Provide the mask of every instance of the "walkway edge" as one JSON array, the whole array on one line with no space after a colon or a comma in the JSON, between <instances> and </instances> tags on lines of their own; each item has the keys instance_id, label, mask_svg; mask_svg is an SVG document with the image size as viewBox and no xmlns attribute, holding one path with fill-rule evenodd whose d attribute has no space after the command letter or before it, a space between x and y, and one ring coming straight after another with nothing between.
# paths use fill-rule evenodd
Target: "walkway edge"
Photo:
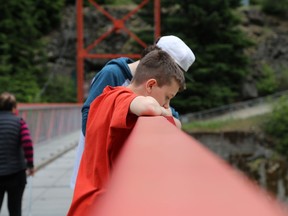
<instances>
[{"instance_id":1,"label":"walkway edge","mask_svg":"<svg viewBox=\"0 0 288 216\"><path fill-rule=\"evenodd\" d=\"M35 172L36 172L43 168L49 164L63 155L73 149L77 146L77 142L75 142L75 144L58 153L59 154L54 154L56 155L52 156L48 159L35 166Z\"/></svg>"},{"instance_id":2,"label":"walkway edge","mask_svg":"<svg viewBox=\"0 0 288 216\"><path fill-rule=\"evenodd\" d=\"M36 173L39 169L43 168L47 165L60 157L64 154L73 149L77 146L79 139L80 129L79 131L75 131L71 133L40 143L36 143L34 147L34 165Z\"/></svg>"}]
</instances>

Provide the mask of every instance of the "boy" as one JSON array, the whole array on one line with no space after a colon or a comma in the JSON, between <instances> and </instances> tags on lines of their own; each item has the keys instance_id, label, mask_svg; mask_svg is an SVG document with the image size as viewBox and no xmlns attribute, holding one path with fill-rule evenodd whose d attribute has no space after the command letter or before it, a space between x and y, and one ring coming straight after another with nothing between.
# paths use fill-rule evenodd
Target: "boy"
<instances>
[{"instance_id":1,"label":"boy","mask_svg":"<svg viewBox=\"0 0 288 216\"><path fill-rule=\"evenodd\" d=\"M159 50L154 50L147 54L140 62L131 83L126 87L115 87L107 86L99 97L95 99L91 105L88 117L85 146L76 183L72 203L67 216L87 215L92 204L99 199L99 197L105 190L106 184L110 177L110 173L113 168L114 163L125 141L129 135L139 116L172 116L169 106L170 100L176 95L179 90L183 90L185 86L185 81L184 74L177 64L165 51Z\"/></svg>"},{"instance_id":2,"label":"boy","mask_svg":"<svg viewBox=\"0 0 288 216\"><path fill-rule=\"evenodd\" d=\"M76 150L76 157L73 170L72 176L70 182L70 186L72 189L74 188L79 166L83 151L85 143L86 126L90 105L103 91L103 90L107 85L112 86L127 86L134 75L140 60L134 61L128 58L118 58L110 61L96 74L91 84L88 96L82 108L82 130L80 136L79 143ZM155 49L161 49L167 52L182 69L186 73L195 60L195 56L191 49L179 38L173 35L169 35L167 36L163 36L158 39L155 44L148 47L144 49L142 53L143 58L146 54ZM178 120L180 115L172 108L172 113L179 126L180 128L182 123Z\"/></svg>"}]
</instances>

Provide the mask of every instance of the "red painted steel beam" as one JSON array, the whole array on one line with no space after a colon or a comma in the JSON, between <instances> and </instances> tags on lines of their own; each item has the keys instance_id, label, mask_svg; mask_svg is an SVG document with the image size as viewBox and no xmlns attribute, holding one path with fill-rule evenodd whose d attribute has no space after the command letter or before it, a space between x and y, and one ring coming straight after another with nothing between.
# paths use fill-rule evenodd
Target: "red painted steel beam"
<instances>
[{"instance_id":1,"label":"red painted steel beam","mask_svg":"<svg viewBox=\"0 0 288 216\"><path fill-rule=\"evenodd\" d=\"M85 55L84 54L84 42L83 23L83 0L77 0L76 4L76 8L77 12L76 11L77 31L77 78L77 99L78 103L82 103L83 102L84 88L84 59Z\"/></svg>"},{"instance_id":2,"label":"red painted steel beam","mask_svg":"<svg viewBox=\"0 0 288 216\"><path fill-rule=\"evenodd\" d=\"M37 118L36 127L34 142L37 143L39 141L42 129L42 125L43 123L42 119L43 117L43 113L42 111L38 111L37 114Z\"/></svg>"},{"instance_id":3,"label":"red painted steel beam","mask_svg":"<svg viewBox=\"0 0 288 216\"><path fill-rule=\"evenodd\" d=\"M139 54L116 54L108 53L104 54L90 53L90 51L111 34L115 32L116 33L121 30L125 31L128 35L144 48L148 45L142 40L125 26L125 22L147 4L148 4L150 0L144 0L134 9L130 12L125 15L120 19L116 19L107 11L102 7L94 0L89 0L90 4L91 4L112 22L113 27L96 39L90 44L85 49L84 44L84 40L83 5L83 0L77 0L76 8L77 12L77 99L78 103L83 103L84 95L84 60L87 58L104 58L110 59L120 57L139 58L142 56ZM160 0L154 0L154 34L154 39L160 38Z\"/></svg>"},{"instance_id":4,"label":"red painted steel beam","mask_svg":"<svg viewBox=\"0 0 288 216\"><path fill-rule=\"evenodd\" d=\"M48 122L49 120L49 126L47 131L46 138L47 140L51 138L52 136L51 137L53 129L53 128L55 124L55 109L52 109L50 115L49 114L49 119L47 120L46 118L45 121Z\"/></svg>"},{"instance_id":5,"label":"red painted steel beam","mask_svg":"<svg viewBox=\"0 0 288 216\"><path fill-rule=\"evenodd\" d=\"M94 206L94 209L91 215L104 216L165 216L189 216L193 215L202 216L285 216L284 207L245 176L232 167L190 136L178 129L170 123L163 117L140 117L135 127L127 140L117 161L115 168L111 174L111 180L108 184L106 192Z\"/></svg>"},{"instance_id":6,"label":"red painted steel beam","mask_svg":"<svg viewBox=\"0 0 288 216\"><path fill-rule=\"evenodd\" d=\"M159 38L161 34L161 15L160 13L161 9L161 5L160 0L154 0L154 38L155 40Z\"/></svg>"}]
</instances>

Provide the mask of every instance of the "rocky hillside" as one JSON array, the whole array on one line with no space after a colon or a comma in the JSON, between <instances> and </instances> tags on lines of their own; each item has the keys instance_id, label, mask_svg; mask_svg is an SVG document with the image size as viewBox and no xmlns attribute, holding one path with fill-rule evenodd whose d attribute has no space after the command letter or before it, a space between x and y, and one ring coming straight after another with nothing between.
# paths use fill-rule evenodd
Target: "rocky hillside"
<instances>
[{"instance_id":1,"label":"rocky hillside","mask_svg":"<svg viewBox=\"0 0 288 216\"><path fill-rule=\"evenodd\" d=\"M288 74L288 20L285 20L263 14L259 9L247 8L241 11L243 16L243 23L241 27L248 36L256 45L247 51L247 53L250 57L251 61L251 74L247 78L244 87L243 95L250 98L257 97L258 93L256 89L256 83L263 75L263 68L268 67L275 72L282 86L281 87L283 90L288 88L288 82L287 78Z\"/></svg>"},{"instance_id":2,"label":"rocky hillside","mask_svg":"<svg viewBox=\"0 0 288 216\"><path fill-rule=\"evenodd\" d=\"M48 43L47 50L50 69L52 73L59 73L70 74L74 71L75 73L76 61L76 44L77 40L76 27L76 14L74 6L68 6L63 12L63 19L60 28L51 33L47 38ZM85 8L83 12L84 16L84 45L86 48L102 35L112 28L113 26L112 22L106 17L94 8ZM138 53L143 49L142 47L132 46L134 40L126 33L121 31L108 37L97 45L97 50L93 49L92 48L91 53ZM94 74L97 70L101 69L108 59L87 59L85 63L87 73L86 76L87 82L90 82L91 77L88 73ZM135 33L139 27L142 29L153 30L153 27L146 24L142 21L140 17L133 16L127 24L131 30ZM121 7L104 8L114 17L122 17L132 10L129 6Z\"/></svg>"},{"instance_id":3,"label":"rocky hillside","mask_svg":"<svg viewBox=\"0 0 288 216\"><path fill-rule=\"evenodd\" d=\"M288 82L288 20L281 20L264 14L258 10L253 8L245 8L241 10L243 22L241 27L248 37L254 41L255 45L246 52L250 56L251 62L251 72L243 86L243 98L254 98L259 96L256 86L257 80L263 77L263 68L267 67L274 71L277 75L278 79L282 81L282 88L287 90ZM49 58L49 66L51 73L61 73L68 74L75 73L76 39L75 6L69 6L63 12L63 21L60 28L51 33L47 38L48 43L47 50ZM104 16L93 8L86 8L84 11L84 24L85 46L89 45L98 37L112 27L112 23ZM97 53L121 53L125 52L136 53L135 46L132 46L133 40L124 32L119 32L112 37L108 37L97 46ZM107 60L103 59L88 59L86 62L86 70L85 79L88 84L91 78L96 71L100 69ZM152 26L144 23L141 18L134 15L127 25L136 33L139 26L143 29L151 30ZM116 17L121 17L125 14L130 11L129 7L123 8L105 8ZM143 49L139 47L139 50ZM285 80L285 74L287 77Z\"/></svg>"}]
</instances>

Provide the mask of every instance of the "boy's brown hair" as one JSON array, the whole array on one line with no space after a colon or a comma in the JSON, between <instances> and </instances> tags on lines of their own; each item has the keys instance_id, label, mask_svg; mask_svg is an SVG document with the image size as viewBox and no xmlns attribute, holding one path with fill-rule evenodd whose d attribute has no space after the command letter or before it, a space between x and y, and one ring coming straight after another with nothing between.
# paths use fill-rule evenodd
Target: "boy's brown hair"
<instances>
[{"instance_id":1,"label":"boy's brown hair","mask_svg":"<svg viewBox=\"0 0 288 216\"><path fill-rule=\"evenodd\" d=\"M141 59L145 56L152 51L157 50L161 50L161 48L160 48L156 45L151 45L147 46L142 52L141 55Z\"/></svg>"},{"instance_id":2,"label":"boy's brown hair","mask_svg":"<svg viewBox=\"0 0 288 216\"><path fill-rule=\"evenodd\" d=\"M15 109L17 105L16 98L14 95L8 92L3 92L0 96L0 110L3 111L12 111L14 107Z\"/></svg>"},{"instance_id":3,"label":"boy's brown hair","mask_svg":"<svg viewBox=\"0 0 288 216\"><path fill-rule=\"evenodd\" d=\"M150 79L156 79L159 87L166 85L170 85L173 79L175 79L179 85L179 91L185 90L185 77L183 72L174 60L170 56L166 51L156 49L150 52L143 57L140 61L139 65L138 65L134 76L131 82L133 82L137 85L139 85L146 81Z\"/></svg>"}]
</instances>

